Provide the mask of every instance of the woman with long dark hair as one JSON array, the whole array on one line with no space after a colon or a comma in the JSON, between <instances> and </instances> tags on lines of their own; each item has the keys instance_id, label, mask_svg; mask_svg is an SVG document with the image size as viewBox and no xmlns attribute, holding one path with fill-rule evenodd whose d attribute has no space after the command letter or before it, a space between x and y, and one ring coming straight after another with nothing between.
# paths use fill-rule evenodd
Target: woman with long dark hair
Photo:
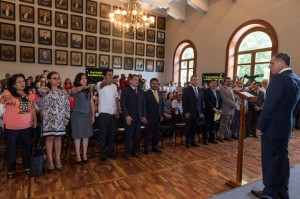
<instances>
[{"instance_id":1,"label":"woman with long dark hair","mask_svg":"<svg viewBox=\"0 0 300 199\"><path fill-rule=\"evenodd\" d=\"M60 157L61 153L61 136L65 135L66 127L68 125L70 117L70 108L68 96L65 90L60 89L61 80L60 75L56 72L53 71L48 74L47 77L48 82L47 85L50 91L43 98L43 108L42 112L43 118L43 135L46 136L46 143L47 157L48 161L47 166L49 170L54 170L53 158L52 156L53 148L53 144L55 151L55 166L58 170L62 168Z\"/></svg>"},{"instance_id":2,"label":"woman with long dark hair","mask_svg":"<svg viewBox=\"0 0 300 199\"><path fill-rule=\"evenodd\" d=\"M22 151L22 162L24 170L28 175L30 172L30 167L31 145L31 136L33 128L36 128L37 124L36 116L36 112L33 95L29 95L24 91L25 87L25 78L23 74L13 74L8 80L7 89L3 92L2 101L5 104L6 108L3 119L3 125L5 130L6 136L7 156L7 173L9 178L14 177L14 173L16 168L16 151L18 140L21 139Z\"/></svg>"},{"instance_id":3,"label":"woman with long dark hair","mask_svg":"<svg viewBox=\"0 0 300 199\"><path fill-rule=\"evenodd\" d=\"M81 163L80 148L81 138L83 143L83 162L87 164L87 152L89 137L93 136L93 124L95 120L94 102L92 97L92 93L88 86L87 79L86 75L84 73L80 73L76 75L74 82L74 87L72 88L72 92L74 100L74 105L71 117L71 121L72 137L74 139L76 155L76 161L79 165Z\"/></svg>"}]
</instances>

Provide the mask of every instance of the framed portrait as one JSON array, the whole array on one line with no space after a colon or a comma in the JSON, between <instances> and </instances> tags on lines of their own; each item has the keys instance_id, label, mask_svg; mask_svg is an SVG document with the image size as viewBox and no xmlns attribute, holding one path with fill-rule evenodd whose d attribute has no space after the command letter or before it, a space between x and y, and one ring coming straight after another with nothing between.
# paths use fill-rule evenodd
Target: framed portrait
<instances>
[{"instance_id":1,"label":"framed portrait","mask_svg":"<svg viewBox=\"0 0 300 199\"><path fill-rule=\"evenodd\" d=\"M83 13L83 0L71 0L71 10L72 12Z\"/></svg>"},{"instance_id":2,"label":"framed portrait","mask_svg":"<svg viewBox=\"0 0 300 199\"><path fill-rule=\"evenodd\" d=\"M150 59L146 59L146 66L145 71L152 72L154 72L154 60Z\"/></svg>"},{"instance_id":3,"label":"framed portrait","mask_svg":"<svg viewBox=\"0 0 300 199\"><path fill-rule=\"evenodd\" d=\"M100 47L100 51L110 52L110 40L111 39L107 38L100 37L100 43L99 41L100 45L99 44Z\"/></svg>"},{"instance_id":4,"label":"framed portrait","mask_svg":"<svg viewBox=\"0 0 300 199\"><path fill-rule=\"evenodd\" d=\"M164 44L165 44L165 32L157 31L157 43Z\"/></svg>"},{"instance_id":5,"label":"framed portrait","mask_svg":"<svg viewBox=\"0 0 300 199\"><path fill-rule=\"evenodd\" d=\"M125 38L130 39L134 39L134 32L130 33L131 32L125 32Z\"/></svg>"},{"instance_id":6,"label":"framed portrait","mask_svg":"<svg viewBox=\"0 0 300 199\"><path fill-rule=\"evenodd\" d=\"M135 71L144 71L144 59L136 58L135 61Z\"/></svg>"},{"instance_id":7,"label":"framed portrait","mask_svg":"<svg viewBox=\"0 0 300 199\"><path fill-rule=\"evenodd\" d=\"M52 0L38 0L38 5L49 7L52 7Z\"/></svg>"},{"instance_id":8,"label":"framed portrait","mask_svg":"<svg viewBox=\"0 0 300 199\"><path fill-rule=\"evenodd\" d=\"M35 63L35 49L34 47L24 46L20 46L20 62L33 63Z\"/></svg>"},{"instance_id":9,"label":"framed portrait","mask_svg":"<svg viewBox=\"0 0 300 199\"><path fill-rule=\"evenodd\" d=\"M118 40L114 39L112 41L112 52L117 53L122 53L122 40Z\"/></svg>"},{"instance_id":10,"label":"framed portrait","mask_svg":"<svg viewBox=\"0 0 300 199\"><path fill-rule=\"evenodd\" d=\"M38 30L38 34L39 42L37 43L44 45L52 45L52 30L44 29L39 28Z\"/></svg>"},{"instance_id":11,"label":"framed portrait","mask_svg":"<svg viewBox=\"0 0 300 199\"><path fill-rule=\"evenodd\" d=\"M15 25L13 24L4 23L0 23L0 39L7 40L15 41L16 40L16 36Z\"/></svg>"},{"instance_id":12,"label":"framed portrait","mask_svg":"<svg viewBox=\"0 0 300 199\"><path fill-rule=\"evenodd\" d=\"M154 28L156 28L156 17L157 16L148 14L148 17L153 17L154 18L154 22L152 25L151 23L149 27Z\"/></svg>"},{"instance_id":13,"label":"framed portrait","mask_svg":"<svg viewBox=\"0 0 300 199\"><path fill-rule=\"evenodd\" d=\"M147 41L150 42L155 42L155 30L149 29L147 31Z\"/></svg>"},{"instance_id":14,"label":"framed portrait","mask_svg":"<svg viewBox=\"0 0 300 199\"><path fill-rule=\"evenodd\" d=\"M71 33L71 48L83 49L83 35L81 34Z\"/></svg>"},{"instance_id":15,"label":"framed portrait","mask_svg":"<svg viewBox=\"0 0 300 199\"><path fill-rule=\"evenodd\" d=\"M52 24L52 14L51 10L47 10L39 8L38 11L38 24L42 25L51 26Z\"/></svg>"},{"instance_id":16,"label":"framed portrait","mask_svg":"<svg viewBox=\"0 0 300 199\"><path fill-rule=\"evenodd\" d=\"M58 65L68 65L68 51L64 50L55 50L55 64Z\"/></svg>"},{"instance_id":17,"label":"framed portrait","mask_svg":"<svg viewBox=\"0 0 300 199\"><path fill-rule=\"evenodd\" d=\"M68 47L68 34L67 32L55 31L55 46Z\"/></svg>"},{"instance_id":18,"label":"framed portrait","mask_svg":"<svg viewBox=\"0 0 300 199\"><path fill-rule=\"evenodd\" d=\"M97 33L97 19L91 18L86 17L86 22L85 26L86 25L85 29L87 29L84 31L92 33Z\"/></svg>"},{"instance_id":19,"label":"framed portrait","mask_svg":"<svg viewBox=\"0 0 300 199\"><path fill-rule=\"evenodd\" d=\"M111 6L107 4L101 3L100 4L100 17L105 18L109 18L109 14L111 11Z\"/></svg>"},{"instance_id":20,"label":"framed portrait","mask_svg":"<svg viewBox=\"0 0 300 199\"><path fill-rule=\"evenodd\" d=\"M146 56L153 57L155 56L155 46L150 44L147 44L146 47Z\"/></svg>"},{"instance_id":21,"label":"framed portrait","mask_svg":"<svg viewBox=\"0 0 300 199\"><path fill-rule=\"evenodd\" d=\"M19 5L19 18L21 22L34 23L34 7L30 6L23 5Z\"/></svg>"},{"instance_id":22,"label":"framed portrait","mask_svg":"<svg viewBox=\"0 0 300 199\"><path fill-rule=\"evenodd\" d=\"M20 25L20 29L19 27L20 33L20 42L33 43L34 43L34 27L24 26Z\"/></svg>"},{"instance_id":23,"label":"framed portrait","mask_svg":"<svg viewBox=\"0 0 300 199\"><path fill-rule=\"evenodd\" d=\"M72 15L71 16L71 29L74 30L82 31L83 29L83 18L82 16Z\"/></svg>"},{"instance_id":24,"label":"framed portrait","mask_svg":"<svg viewBox=\"0 0 300 199\"><path fill-rule=\"evenodd\" d=\"M124 70L133 70L133 58L131 57L125 57L124 60Z\"/></svg>"},{"instance_id":25,"label":"framed portrait","mask_svg":"<svg viewBox=\"0 0 300 199\"><path fill-rule=\"evenodd\" d=\"M112 68L115 69L122 69L122 57L120 56L113 56L112 59Z\"/></svg>"},{"instance_id":26,"label":"framed portrait","mask_svg":"<svg viewBox=\"0 0 300 199\"><path fill-rule=\"evenodd\" d=\"M10 3L5 1L1 1L0 4L1 13L0 18L12 20L15 20L15 3Z\"/></svg>"},{"instance_id":27,"label":"framed portrait","mask_svg":"<svg viewBox=\"0 0 300 199\"><path fill-rule=\"evenodd\" d=\"M135 54L137 55L144 56L145 46L145 44L141 43L136 43L136 53Z\"/></svg>"},{"instance_id":28,"label":"framed portrait","mask_svg":"<svg viewBox=\"0 0 300 199\"><path fill-rule=\"evenodd\" d=\"M56 10L55 15L55 27L63 28L67 29L68 27L68 14L60 12L57 12Z\"/></svg>"},{"instance_id":29,"label":"framed portrait","mask_svg":"<svg viewBox=\"0 0 300 199\"><path fill-rule=\"evenodd\" d=\"M14 45L0 44L0 60L2 61L6 61L15 62L16 60L16 46Z\"/></svg>"},{"instance_id":30,"label":"framed portrait","mask_svg":"<svg viewBox=\"0 0 300 199\"><path fill-rule=\"evenodd\" d=\"M97 2L89 0L86 0L86 14L89 15L93 16L97 16Z\"/></svg>"},{"instance_id":31,"label":"framed portrait","mask_svg":"<svg viewBox=\"0 0 300 199\"><path fill-rule=\"evenodd\" d=\"M157 27L158 29L165 30L166 28L166 18L161 17L157 17Z\"/></svg>"},{"instance_id":32,"label":"framed portrait","mask_svg":"<svg viewBox=\"0 0 300 199\"><path fill-rule=\"evenodd\" d=\"M163 46L157 46L156 53L156 57L159 58L164 58L165 54L165 51Z\"/></svg>"},{"instance_id":33,"label":"framed portrait","mask_svg":"<svg viewBox=\"0 0 300 199\"><path fill-rule=\"evenodd\" d=\"M38 63L41 64L52 64L52 49L39 48L38 51Z\"/></svg>"},{"instance_id":34,"label":"framed portrait","mask_svg":"<svg viewBox=\"0 0 300 199\"><path fill-rule=\"evenodd\" d=\"M124 53L126 54L133 55L134 53L134 42L126 41L125 40L124 47Z\"/></svg>"},{"instance_id":35,"label":"framed portrait","mask_svg":"<svg viewBox=\"0 0 300 199\"><path fill-rule=\"evenodd\" d=\"M34 0L18 0L21 2L29 3L34 4Z\"/></svg>"},{"instance_id":36,"label":"framed portrait","mask_svg":"<svg viewBox=\"0 0 300 199\"><path fill-rule=\"evenodd\" d=\"M113 33L113 36L118 37L122 37L123 33L123 31L118 28L113 24L113 31L112 29Z\"/></svg>"},{"instance_id":37,"label":"framed portrait","mask_svg":"<svg viewBox=\"0 0 300 199\"><path fill-rule=\"evenodd\" d=\"M136 32L136 40L139 40L144 41L145 39L145 32L144 31L142 32Z\"/></svg>"},{"instance_id":38,"label":"framed portrait","mask_svg":"<svg viewBox=\"0 0 300 199\"><path fill-rule=\"evenodd\" d=\"M110 56L108 55L100 54L99 57L99 61L100 65L99 63L100 68L109 68L110 58Z\"/></svg>"},{"instance_id":39,"label":"framed portrait","mask_svg":"<svg viewBox=\"0 0 300 199\"><path fill-rule=\"evenodd\" d=\"M85 66L88 67L96 67L97 65L97 54L91 53L85 53Z\"/></svg>"},{"instance_id":40,"label":"framed portrait","mask_svg":"<svg viewBox=\"0 0 300 199\"><path fill-rule=\"evenodd\" d=\"M57 9L68 10L68 0L55 0L55 8Z\"/></svg>"},{"instance_id":41,"label":"framed portrait","mask_svg":"<svg viewBox=\"0 0 300 199\"><path fill-rule=\"evenodd\" d=\"M70 57L71 61L70 59L71 66L80 66L81 68L82 64L82 52L79 52L71 51L71 55Z\"/></svg>"},{"instance_id":42,"label":"framed portrait","mask_svg":"<svg viewBox=\"0 0 300 199\"><path fill-rule=\"evenodd\" d=\"M110 24L112 24L108 21L100 20L100 34L106 35L110 35Z\"/></svg>"},{"instance_id":43,"label":"framed portrait","mask_svg":"<svg viewBox=\"0 0 300 199\"><path fill-rule=\"evenodd\" d=\"M97 50L97 37L95 36L86 35L85 38L85 49L88 50Z\"/></svg>"},{"instance_id":44,"label":"framed portrait","mask_svg":"<svg viewBox=\"0 0 300 199\"><path fill-rule=\"evenodd\" d=\"M156 72L164 72L164 61L158 60L156 62Z\"/></svg>"}]
</instances>

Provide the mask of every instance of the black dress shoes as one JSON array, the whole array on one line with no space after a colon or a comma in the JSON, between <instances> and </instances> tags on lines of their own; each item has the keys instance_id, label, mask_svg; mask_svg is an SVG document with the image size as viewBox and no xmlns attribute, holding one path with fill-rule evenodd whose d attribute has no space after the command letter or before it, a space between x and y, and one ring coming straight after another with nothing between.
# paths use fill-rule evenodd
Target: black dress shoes
<instances>
[{"instance_id":1,"label":"black dress shoes","mask_svg":"<svg viewBox=\"0 0 300 199\"><path fill-rule=\"evenodd\" d=\"M145 149L144 152L145 155L149 155L149 153L148 149Z\"/></svg>"},{"instance_id":2,"label":"black dress shoes","mask_svg":"<svg viewBox=\"0 0 300 199\"><path fill-rule=\"evenodd\" d=\"M140 156L140 154L138 153L133 153L132 156L136 158L139 158Z\"/></svg>"},{"instance_id":3,"label":"black dress shoes","mask_svg":"<svg viewBox=\"0 0 300 199\"><path fill-rule=\"evenodd\" d=\"M131 156L130 155L126 155L125 159L128 160L132 159L131 158Z\"/></svg>"},{"instance_id":4,"label":"black dress shoes","mask_svg":"<svg viewBox=\"0 0 300 199\"><path fill-rule=\"evenodd\" d=\"M206 140L204 141L203 142L204 145L208 145L208 141Z\"/></svg>"},{"instance_id":5,"label":"black dress shoes","mask_svg":"<svg viewBox=\"0 0 300 199\"><path fill-rule=\"evenodd\" d=\"M224 138L224 140L229 141L233 141L233 139L228 137L229 138Z\"/></svg>"},{"instance_id":6,"label":"black dress shoes","mask_svg":"<svg viewBox=\"0 0 300 199\"><path fill-rule=\"evenodd\" d=\"M201 146L197 143L193 143L195 144L191 144L191 146L195 147L199 147Z\"/></svg>"},{"instance_id":7,"label":"black dress shoes","mask_svg":"<svg viewBox=\"0 0 300 199\"><path fill-rule=\"evenodd\" d=\"M153 151L158 153L162 153L162 150L157 147L155 147L151 149L153 150Z\"/></svg>"},{"instance_id":8,"label":"black dress shoes","mask_svg":"<svg viewBox=\"0 0 300 199\"><path fill-rule=\"evenodd\" d=\"M236 136L232 136L232 139L238 140L238 137Z\"/></svg>"},{"instance_id":9,"label":"black dress shoes","mask_svg":"<svg viewBox=\"0 0 300 199\"><path fill-rule=\"evenodd\" d=\"M187 143L186 148L190 148L192 147L188 144Z\"/></svg>"},{"instance_id":10,"label":"black dress shoes","mask_svg":"<svg viewBox=\"0 0 300 199\"><path fill-rule=\"evenodd\" d=\"M251 193L257 197L259 198L266 199L274 199L276 198L271 198L273 197L267 195L264 193L262 192L264 191L261 191L251 190Z\"/></svg>"},{"instance_id":11,"label":"black dress shoes","mask_svg":"<svg viewBox=\"0 0 300 199\"><path fill-rule=\"evenodd\" d=\"M216 140L209 140L209 142L214 144L218 144L218 141Z\"/></svg>"}]
</instances>

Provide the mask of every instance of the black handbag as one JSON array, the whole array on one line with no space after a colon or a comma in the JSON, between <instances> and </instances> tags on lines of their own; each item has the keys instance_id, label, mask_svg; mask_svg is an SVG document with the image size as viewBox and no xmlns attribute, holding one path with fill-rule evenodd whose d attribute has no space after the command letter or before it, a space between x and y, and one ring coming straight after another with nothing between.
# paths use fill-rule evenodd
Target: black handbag
<instances>
[{"instance_id":1,"label":"black handbag","mask_svg":"<svg viewBox=\"0 0 300 199\"><path fill-rule=\"evenodd\" d=\"M40 130L36 129L36 138L37 140L35 145L34 150L32 154L31 161L30 176L34 177L41 176L44 174L44 152L43 147L42 130L42 124L40 127Z\"/></svg>"}]
</instances>

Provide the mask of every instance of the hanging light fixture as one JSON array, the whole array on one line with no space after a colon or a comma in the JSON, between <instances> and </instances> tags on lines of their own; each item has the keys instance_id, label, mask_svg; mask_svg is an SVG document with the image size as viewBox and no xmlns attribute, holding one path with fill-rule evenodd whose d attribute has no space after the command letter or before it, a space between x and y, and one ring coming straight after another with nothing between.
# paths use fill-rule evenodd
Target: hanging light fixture
<instances>
[{"instance_id":1,"label":"hanging light fixture","mask_svg":"<svg viewBox=\"0 0 300 199\"><path fill-rule=\"evenodd\" d=\"M151 24L154 24L155 20L153 16L147 17L142 8L142 0L125 0L123 4L122 5L121 9L119 8L113 12L109 14L110 20L115 26L116 27L125 32L143 32L148 29Z\"/></svg>"}]
</instances>

